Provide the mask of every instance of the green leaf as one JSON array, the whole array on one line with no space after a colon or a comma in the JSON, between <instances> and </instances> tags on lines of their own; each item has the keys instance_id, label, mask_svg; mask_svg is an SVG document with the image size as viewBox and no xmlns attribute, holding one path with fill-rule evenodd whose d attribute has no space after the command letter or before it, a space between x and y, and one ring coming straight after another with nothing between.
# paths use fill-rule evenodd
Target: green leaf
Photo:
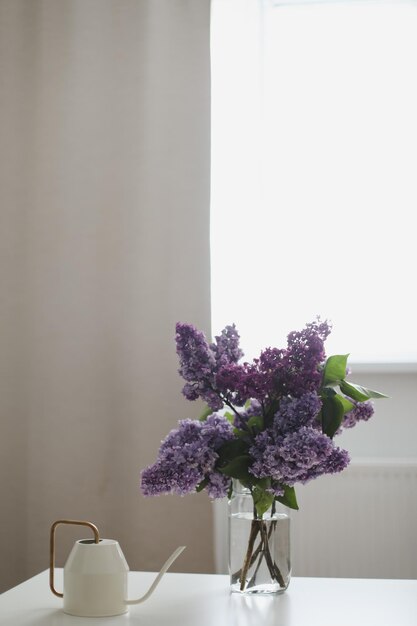
<instances>
[{"instance_id":1,"label":"green leaf","mask_svg":"<svg viewBox=\"0 0 417 626\"><path fill-rule=\"evenodd\" d=\"M345 412L345 403L340 395L336 394L330 397L324 397L322 400L321 419L322 427L322 432L331 438L332 438L340 426Z\"/></svg>"},{"instance_id":2,"label":"green leaf","mask_svg":"<svg viewBox=\"0 0 417 626\"><path fill-rule=\"evenodd\" d=\"M338 399L342 404L344 409L344 414L348 413L350 411L354 408L354 404L351 402L345 397L339 394L336 394L336 395Z\"/></svg>"},{"instance_id":3,"label":"green leaf","mask_svg":"<svg viewBox=\"0 0 417 626\"><path fill-rule=\"evenodd\" d=\"M288 507L292 509L298 510L299 508L297 501L294 487L291 487L284 485L284 496L275 496L275 500Z\"/></svg>"},{"instance_id":4,"label":"green leaf","mask_svg":"<svg viewBox=\"0 0 417 626\"><path fill-rule=\"evenodd\" d=\"M228 411L227 410L224 414L224 416L232 425L236 416L232 413Z\"/></svg>"},{"instance_id":5,"label":"green leaf","mask_svg":"<svg viewBox=\"0 0 417 626\"><path fill-rule=\"evenodd\" d=\"M349 383L343 380L340 384L340 388L343 393L349 397L356 401L361 402L368 400L372 398L387 398L388 396L377 391L375 391L354 383Z\"/></svg>"},{"instance_id":6,"label":"green leaf","mask_svg":"<svg viewBox=\"0 0 417 626\"><path fill-rule=\"evenodd\" d=\"M209 482L208 478L204 478L199 484L196 488L196 492L200 492L207 486Z\"/></svg>"},{"instance_id":7,"label":"green leaf","mask_svg":"<svg viewBox=\"0 0 417 626\"><path fill-rule=\"evenodd\" d=\"M238 479L246 479L250 477L248 470L248 468L252 461L249 455L243 455L235 458L230 461L226 466L217 468L219 469L217 470L227 476Z\"/></svg>"},{"instance_id":8,"label":"green leaf","mask_svg":"<svg viewBox=\"0 0 417 626\"><path fill-rule=\"evenodd\" d=\"M271 480L269 477L263 478L257 478L253 476L252 475L252 480L253 484L258 486L260 488L265 490L270 488L271 484Z\"/></svg>"},{"instance_id":9,"label":"green leaf","mask_svg":"<svg viewBox=\"0 0 417 626\"><path fill-rule=\"evenodd\" d=\"M326 397L332 397L337 394L337 393L334 388L330 387L325 387L320 390L320 395L322 399Z\"/></svg>"},{"instance_id":10,"label":"green leaf","mask_svg":"<svg viewBox=\"0 0 417 626\"><path fill-rule=\"evenodd\" d=\"M233 431L234 435L239 438L243 439L244 438L248 438L249 434L248 431L241 430L237 428L234 428Z\"/></svg>"},{"instance_id":11,"label":"green leaf","mask_svg":"<svg viewBox=\"0 0 417 626\"><path fill-rule=\"evenodd\" d=\"M242 439L234 439L223 444L217 451L217 453L219 456L218 464L221 466L227 464L235 458L243 455L247 455L248 447L248 443Z\"/></svg>"},{"instance_id":12,"label":"green leaf","mask_svg":"<svg viewBox=\"0 0 417 626\"><path fill-rule=\"evenodd\" d=\"M349 354L344 355L338 355L330 356L327 360L324 369L323 373L322 386L339 384L338 383L346 377L347 359Z\"/></svg>"},{"instance_id":13,"label":"green leaf","mask_svg":"<svg viewBox=\"0 0 417 626\"><path fill-rule=\"evenodd\" d=\"M209 415L210 415L213 413L213 409L212 409L208 406L206 406L206 407L199 417L199 421L205 421Z\"/></svg>"},{"instance_id":14,"label":"green leaf","mask_svg":"<svg viewBox=\"0 0 417 626\"><path fill-rule=\"evenodd\" d=\"M253 416L248 420L247 425L248 427L256 432L260 432L263 428L264 424L264 421L262 416Z\"/></svg>"},{"instance_id":15,"label":"green leaf","mask_svg":"<svg viewBox=\"0 0 417 626\"><path fill-rule=\"evenodd\" d=\"M274 495L265 491L263 488L258 485L255 485L252 490L252 495L256 509L257 515L260 518L262 518L263 514L271 507L274 500Z\"/></svg>"}]
</instances>

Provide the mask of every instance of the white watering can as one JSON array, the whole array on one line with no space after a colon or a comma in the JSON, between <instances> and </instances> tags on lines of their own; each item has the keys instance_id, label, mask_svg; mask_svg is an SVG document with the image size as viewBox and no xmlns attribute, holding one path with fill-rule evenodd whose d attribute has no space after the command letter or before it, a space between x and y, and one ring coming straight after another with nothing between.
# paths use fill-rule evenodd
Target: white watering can
<instances>
[{"instance_id":1,"label":"white watering can","mask_svg":"<svg viewBox=\"0 0 417 626\"><path fill-rule=\"evenodd\" d=\"M146 594L137 600L127 600L127 588L129 568L118 542L111 539L101 539L97 527L90 522L71 520L58 520L52 525L50 533L50 589L57 597L63 597L63 611L71 615L86 617L99 617L119 615L127 612L129 605L137 604L146 600L153 592L164 574L186 546L178 547L165 563ZM87 526L94 532L94 539L84 539L76 541L64 566L64 593L59 593L54 586L55 542L55 529L60 524L70 524Z\"/></svg>"}]
</instances>

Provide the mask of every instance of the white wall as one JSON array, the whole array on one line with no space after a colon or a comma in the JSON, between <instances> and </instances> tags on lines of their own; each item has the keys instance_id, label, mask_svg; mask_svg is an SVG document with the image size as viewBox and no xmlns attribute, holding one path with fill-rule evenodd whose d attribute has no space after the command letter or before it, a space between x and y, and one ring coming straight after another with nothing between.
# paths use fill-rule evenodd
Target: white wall
<instances>
[{"instance_id":1,"label":"white wall","mask_svg":"<svg viewBox=\"0 0 417 626\"><path fill-rule=\"evenodd\" d=\"M367 423L363 423L352 429L346 430L339 438L340 444L349 450L353 458L371 457L376 459L389 458L417 458L417 405L416 401L417 381L417 370L406 372L398 366L390 372L355 372L354 365L350 380L387 394L390 398L375 400L375 414Z\"/></svg>"},{"instance_id":2,"label":"white wall","mask_svg":"<svg viewBox=\"0 0 417 626\"><path fill-rule=\"evenodd\" d=\"M160 441L179 420L200 410L182 398L175 344L175 323L180 319L210 331L209 198L210 89L209 38L209 0L0 0L0 503L0 592L48 567L48 532L53 520L64 518L86 519L96 523L102 535L119 539L131 569L157 570L177 545L188 545L174 567L188 571L213 571L209 502L202 494L186 499L170 497L144 499L140 492L140 471L155 460ZM67 527L58 532L58 566L63 564L77 532Z\"/></svg>"}]
</instances>

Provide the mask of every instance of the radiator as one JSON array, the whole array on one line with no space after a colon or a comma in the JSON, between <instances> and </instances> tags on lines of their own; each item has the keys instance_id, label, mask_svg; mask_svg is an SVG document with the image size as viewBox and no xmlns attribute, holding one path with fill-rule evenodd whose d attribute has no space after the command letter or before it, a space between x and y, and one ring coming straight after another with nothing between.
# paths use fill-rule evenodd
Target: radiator
<instances>
[{"instance_id":1,"label":"radiator","mask_svg":"<svg viewBox=\"0 0 417 626\"><path fill-rule=\"evenodd\" d=\"M337 475L321 477L304 486L297 486L297 494L300 510L292 512L292 552L293 576L331 577L402 578L417 579L417 459L354 460L345 471ZM217 573L227 573L227 503L223 501L215 504L214 513L215 560Z\"/></svg>"}]
</instances>

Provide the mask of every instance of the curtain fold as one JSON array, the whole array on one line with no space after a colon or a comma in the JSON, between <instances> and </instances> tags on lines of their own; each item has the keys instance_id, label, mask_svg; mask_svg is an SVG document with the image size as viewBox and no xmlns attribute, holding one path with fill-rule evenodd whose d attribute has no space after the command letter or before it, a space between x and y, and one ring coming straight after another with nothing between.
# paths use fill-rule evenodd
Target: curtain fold
<instances>
[{"instance_id":1,"label":"curtain fold","mask_svg":"<svg viewBox=\"0 0 417 626\"><path fill-rule=\"evenodd\" d=\"M176 568L185 571L213 571L211 506L203 494L185 499L171 497L144 499L139 492L139 471L155 459L160 441L179 418L195 416L197 409L182 398L174 338L176 320L191 322L210 332L209 208L210 117L209 0L0 0L0 251L0 294L1 518L0 539L3 566L0 570L1 591L48 567L48 530L55 518L85 518L97 523L103 536L119 539L131 569L156 570L175 545L188 545ZM58 565L62 565L76 534L59 536Z\"/></svg>"}]
</instances>

